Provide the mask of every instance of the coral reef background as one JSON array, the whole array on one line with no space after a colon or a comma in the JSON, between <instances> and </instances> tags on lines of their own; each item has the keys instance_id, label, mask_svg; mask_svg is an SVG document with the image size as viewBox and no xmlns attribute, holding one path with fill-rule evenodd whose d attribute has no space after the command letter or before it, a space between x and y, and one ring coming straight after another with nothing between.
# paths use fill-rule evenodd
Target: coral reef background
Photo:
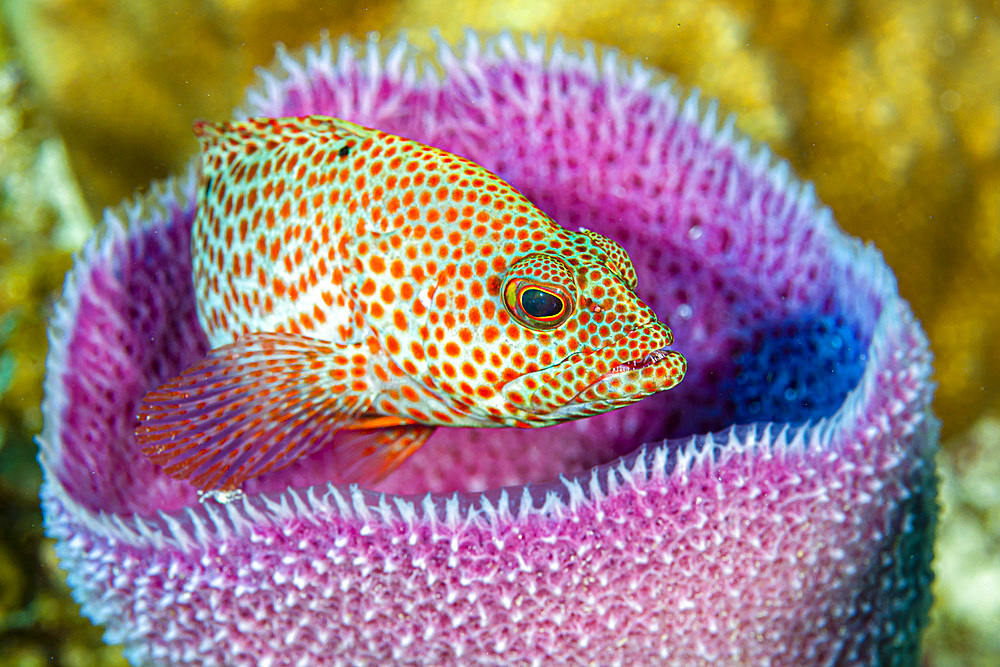
<instances>
[{"instance_id":1,"label":"coral reef background","mask_svg":"<svg viewBox=\"0 0 1000 667\"><path fill-rule=\"evenodd\" d=\"M453 41L463 28L541 32L605 43L676 76L683 86L696 86L737 116L737 127L790 161L848 232L872 241L881 249L932 340L939 386L934 407L943 421L942 498L934 621L926 642L926 665L995 664L1000 660L1000 592L1000 553L1000 346L1000 143L1000 12L993 3L969 1L770 3L730 0L612 3L535 3L518 0L463 4L433 0L386 0L366 3L314 3L303 0L180 0L176 2L85 0L0 0L0 513L0 664L119 664L121 660L69 601L50 547L42 537L32 436L40 427L39 404L48 306L74 251L88 235L101 209L183 166L197 148L189 127L195 118L225 118L240 100L256 66L271 62L275 40L295 48L327 30L333 35L406 30L412 41L432 47L431 28Z\"/></svg>"}]
</instances>

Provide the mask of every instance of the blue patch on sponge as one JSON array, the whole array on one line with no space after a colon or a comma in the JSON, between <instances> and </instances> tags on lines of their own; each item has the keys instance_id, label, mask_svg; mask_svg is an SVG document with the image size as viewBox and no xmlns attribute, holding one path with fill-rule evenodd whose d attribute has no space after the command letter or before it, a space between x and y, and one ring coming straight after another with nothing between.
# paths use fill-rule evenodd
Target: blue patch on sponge
<instances>
[{"instance_id":1,"label":"blue patch on sponge","mask_svg":"<svg viewBox=\"0 0 1000 667\"><path fill-rule=\"evenodd\" d=\"M868 340L863 340L857 328L839 316L801 314L782 321L757 325L734 359L733 375L721 383L720 389L732 400L733 423L768 422L803 422L829 416L835 413L862 376L867 356Z\"/></svg>"}]
</instances>

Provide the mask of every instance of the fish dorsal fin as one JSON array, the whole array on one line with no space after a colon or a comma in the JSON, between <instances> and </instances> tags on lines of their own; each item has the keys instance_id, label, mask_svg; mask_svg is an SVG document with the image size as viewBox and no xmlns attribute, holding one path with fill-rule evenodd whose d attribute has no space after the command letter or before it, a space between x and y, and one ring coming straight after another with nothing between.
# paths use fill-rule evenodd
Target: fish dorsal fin
<instances>
[{"instance_id":1,"label":"fish dorsal fin","mask_svg":"<svg viewBox=\"0 0 1000 667\"><path fill-rule=\"evenodd\" d=\"M260 179L262 183L281 174L283 178L299 178L308 173L309 168L325 164L346 163L353 148L374 135L376 131L341 119L319 116L284 118L253 118L243 121L233 121L218 123L199 121L193 126L201 146L201 170L203 181L211 187L215 181L225 181L231 186L250 183ZM215 193L221 196L223 192L216 187Z\"/></svg>"},{"instance_id":2,"label":"fish dorsal fin","mask_svg":"<svg viewBox=\"0 0 1000 667\"><path fill-rule=\"evenodd\" d=\"M263 149L274 149L286 142L318 140L323 143L333 142L335 144L349 140L361 140L372 135L374 130L345 120L324 116L305 116L281 118L251 118L246 120L220 122L198 121L193 125L194 132L199 139L204 154L218 150L229 151L238 149L247 154Z\"/></svg>"},{"instance_id":3,"label":"fish dorsal fin","mask_svg":"<svg viewBox=\"0 0 1000 667\"><path fill-rule=\"evenodd\" d=\"M246 205L252 208L253 202L268 199L274 204L286 187L291 192L294 183L304 185L319 173L334 173L353 163L351 155L355 148L376 134L375 130L332 117L307 116L286 118L256 118L218 123L199 121L193 127L201 145L201 203L212 202L217 221L231 225L235 211L232 205L242 191L246 196ZM259 190L251 195L254 186L259 186Z\"/></svg>"}]
</instances>

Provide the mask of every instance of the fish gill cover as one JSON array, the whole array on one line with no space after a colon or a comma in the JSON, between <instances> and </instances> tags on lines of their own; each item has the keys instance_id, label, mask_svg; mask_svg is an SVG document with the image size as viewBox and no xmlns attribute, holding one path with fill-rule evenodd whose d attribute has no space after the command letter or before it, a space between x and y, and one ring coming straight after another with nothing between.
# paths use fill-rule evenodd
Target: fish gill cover
<instances>
[{"instance_id":1,"label":"fish gill cover","mask_svg":"<svg viewBox=\"0 0 1000 667\"><path fill-rule=\"evenodd\" d=\"M878 252L845 235L788 167L717 120L715 106L679 94L656 73L585 44L578 54L555 43L503 35L482 42L471 33L456 51L442 43L435 59L416 54L404 40L388 47L325 40L296 58L284 53L249 94L242 116L334 115L459 153L498 173L569 230L582 225L622 243L638 270L640 295L671 328L688 361L688 375L677 388L616 412L546 429L442 429L403 467L372 490L327 484L337 458L324 453L246 484L247 496L230 504L199 503L194 488L168 477L142 456L133 438L134 417L143 393L206 352L190 281L190 229L196 200L193 171L113 210L71 270L51 324L41 452L45 522L83 610L135 664L416 664L495 663L710 664L913 664L930 602L937 424L929 410L933 388L928 343Z\"/></svg>"}]
</instances>

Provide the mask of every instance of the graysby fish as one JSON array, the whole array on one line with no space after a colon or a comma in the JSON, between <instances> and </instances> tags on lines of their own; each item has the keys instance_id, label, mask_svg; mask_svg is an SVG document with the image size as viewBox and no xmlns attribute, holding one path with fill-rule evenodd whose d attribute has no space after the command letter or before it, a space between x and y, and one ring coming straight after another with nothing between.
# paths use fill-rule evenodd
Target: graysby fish
<instances>
[{"instance_id":1,"label":"graysby fish","mask_svg":"<svg viewBox=\"0 0 1000 667\"><path fill-rule=\"evenodd\" d=\"M212 348L205 358L144 396L135 433L144 453L171 475L221 497L239 489L243 482L330 444L336 432L351 431L355 437L336 440L348 452L343 480L375 480L388 474L425 442L437 427L539 427L606 412L675 386L685 374L685 357L671 349L672 332L635 293L637 273L620 245L589 230L570 231L561 227L502 179L480 166L442 150L334 118L311 116L195 125L202 151L197 213L192 232L193 277L199 320Z\"/></svg>"}]
</instances>

